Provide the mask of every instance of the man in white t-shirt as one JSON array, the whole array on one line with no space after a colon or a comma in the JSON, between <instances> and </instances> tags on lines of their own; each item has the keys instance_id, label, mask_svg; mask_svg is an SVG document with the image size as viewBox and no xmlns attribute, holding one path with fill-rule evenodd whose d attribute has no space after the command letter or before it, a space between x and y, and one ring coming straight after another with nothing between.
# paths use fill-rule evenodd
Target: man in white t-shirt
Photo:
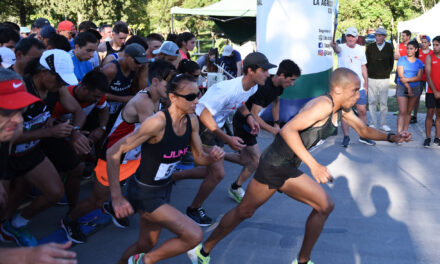
<instances>
[{"instance_id":1,"label":"man in white t-shirt","mask_svg":"<svg viewBox=\"0 0 440 264\"><path fill-rule=\"evenodd\" d=\"M360 96L356 104L356 108L360 119L367 125L366 106L366 96L368 88L368 75L366 66L367 62L365 52L365 48L357 44L358 36L358 30L354 27L349 27L346 31L346 43L339 45L332 40L331 46L338 56L338 67L344 67L353 70L358 76L361 81ZM343 121L341 121L344 138L342 144L344 147L348 147L350 139L348 135L349 131L349 126ZM359 138L359 142L369 145L375 145L375 142L369 139Z\"/></svg>"},{"instance_id":2,"label":"man in white t-shirt","mask_svg":"<svg viewBox=\"0 0 440 264\"><path fill-rule=\"evenodd\" d=\"M269 75L268 69L277 67L270 63L264 54L257 52L253 52L244 58L244 76L229 80L217 83L210 87L200 100L196 108L196 114L199 116L201 123L200 131L202 142L207 151L215 145L223 147L225 142L234 150L241 150L246 146L241 138L227 135L222 129L227 116L232 112L239 111L246 120L251 134L258 134L260 129L258 124L245 104L248 98L256 92L259 84L263 86ZM200 167L175 173L172 179L177 180L192 178L204 178L197 194L192 203L187 209L186 214L201 226L207 226L212 223L212 219L206 215L205 211L202 207L203 203L221 180L223 179L225 174L224 167L224 161L223 159L207 167Z\"/></svg>"}]
</instances>

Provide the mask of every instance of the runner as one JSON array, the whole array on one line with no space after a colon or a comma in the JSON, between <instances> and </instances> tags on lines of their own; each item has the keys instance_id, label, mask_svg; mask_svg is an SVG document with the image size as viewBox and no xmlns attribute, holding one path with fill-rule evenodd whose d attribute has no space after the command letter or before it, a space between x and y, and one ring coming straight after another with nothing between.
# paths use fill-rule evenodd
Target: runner
<instances>
[{"instance_id":1,"label":"runner","mask_svg":"<svg viewBox=\"0 0 440 264\"><path fill-rule=\"evenodd\" d=\"M107 41L106 35L105 37L104 35L102 39L106 41L100 43L97 50L101 61L102 62L108 54L116 53L122 49L129 33L128 25L124 22L123 21L119 21L114 24L111 35L111 40Z\"/></svg>"},{"instance_id":2,"label":"runner","mask_svg":"<svg viewBox=\"0 0 440 264\"><path fill-rule=\"evenodd\" d=\"M202 124L200 131L201 136L206 152L214 146L223 147L225 142L234 150L240 150L246 146L241 138L227 135L221 128L224 125L226 117L231 113L239 111L247 123L251 134L259 134L259 126L245 104L248 98L254 94L257 90L259 85L263 85L269 76L268 69L277 67L270 63L264 54L257 52L253 52L246 56L244 63L244 76L226 81L220 82L210 87L200 100L200 104L197 107L196 112L199 117ZM173 174L173 179L176 180L199 178L204 178L192 203L186 208L186 214L201 226L208 226L212 224L212 220L206 213L202 206L205 201L225 175L224 166L224 160L222 159L206 167L197 167L193 169L177 172Z\"/></svg>"},{"instance_id":3,"label":"runner","mask_svg":"<svg viewBox=\"0 0 440 264\"><path fill-rule=\"evenodd\" d=\"M170 63L159 60L151 64L149 70L150 86L142 90L130 100L120 113L106 141L106 150L135 130L138 125L159 110L159 100L166 97L166 86L169 80L174 74L174 68ZM104 211L112 216L113 223L118 227L125 228L128 226L128 218L118 220L115 216L110 204L103 204L108 200L109 194L109 183L106 168L107 164L105 159L99 159L95 169L96 175L96 179L92 193L89 197L82 201L62 220L61 224L68 238L75 243L84 243L87 239L85 235L81 232L79 224L77 220L83 216L98 208L103 207ZM140 163L140 149L136 149L127 152L121 162L119 180L122 181L134 174Z\"/></svg>"},{"instance_id":4,"label":"runner","mask_svg":"<svg viewBox=\"0 0 440 264\"><path fill-rule=\"evenodd\" d=\"M269 132L275 136L280 130L279 115L280 97L286 88L293 85L296 79L301 75L301 71L297 65L292 60L283 60L279 66L276 75L271 75L266 81L264 85L259 85L257 92L248 99L246 105L261 128ZM239 176L228 189L228 193L231 198L238 203L240 203L245 193L241 186L254 172L257 167L260 156L260 151L257 144L257 136L251 134L246 122L240 113L236 112L233 118L234 135L241 138L246 146L237 153L226 153L225 160L236 163L241 164L243 168ZM272 110L274 125L272 126L266 123L259 115L260 111L272 103Z\"/></svg>"},{"instance_id":5,"label":"runner","mask_svg":"<svg viewBox=\"0 0 440 264\"><path fill-rule=\"evenodd\" d=\"M419 54L418 58L422 61L423 65L425 64L426 57L433 54L433 52L430 48L431 44L431 39L428 35L424 35L420 37L421 43L421 47L419 50ZM410 124L417 123L417 119L420 100L421 95L428 90L426 76L424 68L421 79L420 84L422 90L416 101L410 121Z\"/></svg>"},{"instance_id":6,"label":"runner","mask_svg":"<svg viewBox=\"0 0 440 264\"><path fill-rule=\"evenodd\" d=\"M158 113L143 122L138 129L112 146L107 152L107 170L109 178L113 206L118 218L125 217L133 213L133 209L139 212L141 217L139 239L124 252L119 263L128 263L142 263L149 264L181 254L193 247L202 239L202 231L194 222L169 204L171 188L171 174L190 145L196 161L200 164L207 165L223 158L224 152L218 147L212 148L209 154L203 151L198 132L199 130L197 117L193 115L198 101L199 91L196 83L193 78L183 75L178 75L168 84L167 91L171 104L169 108ZM134 177L132 177L128 187L128 201L123 198L119 184L119 162L123 153L135 148L142 144L142 152L140 165ZM168 240L158 247L152 250L156 246L160 232L163 227L176 234L177 237Z\"/></svg>"},{"instance_id":7,"label":"runner","mask_svg":"<svg viewBox=\"0 0 440 264\"><path fill-rule=\"evenodd\" d=\"M298 258L294 260L292 264L313 264L310 258L312 249L319 236L327 218L335 206L330 197L319 184L329 182L333 179L327 168L318 163L307 150L316 145L319 141L337 133L337 125L342 117L350 125L363 137L367 137L377 140L386 140L393 142L409 141L412 135L405 131L396 135L392 133L386 134L369 127L352 112L351 108L359 98L359 91L361 83L356 73L346 68L338 68L332 75L330 81L330 93L313 99L306 104L295 117L286 124L269 147L263 153L256 173L249 185L242 202L224 216L217 227L203 245L199 245L188 253L193 263L209 263L210 259L209 255L217 243L227 235L239 224L248 218L277 191L281 192L298 201L310 205L313 209L307 221L303 243ZM308 166L316 182L297 168L303 162Z\"/></svg>"},{"instance_id":8,"label":"runner","mask_svg":"<svg viewBox=\"0 0 440 264\"><path fill-rule=\"evenodd\" d=\"M433 40L433 53L427 56L425 62L425 67L426 77L428 85L428 90L426 94L426 105L427 111L425 121L426 138L424 142L424 147L429 147L431 140L431 129L432 129L434 113L435 113L435 135L433 143L440 147L440 36L436 36Z\"/></svg>"}]
</instances>

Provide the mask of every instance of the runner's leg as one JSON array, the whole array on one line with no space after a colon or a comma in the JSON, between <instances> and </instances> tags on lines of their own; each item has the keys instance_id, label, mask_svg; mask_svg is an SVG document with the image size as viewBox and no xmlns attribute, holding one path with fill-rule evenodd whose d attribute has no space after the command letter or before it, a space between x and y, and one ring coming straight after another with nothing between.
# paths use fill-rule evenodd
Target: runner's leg
<instances>
[{"instance_id":1,"label":"runner's leg","mask_svg":"<svg viewBox=\"0 0 440 264\"><path fill-rule=\"evenodd\" d=\"M101 208L109 196L109 187L102 185L97 179L95 181L92 193L89 197L84 200L80 201L76 207L67 215L70 220L76 220L79 218L96 209Z\"/></svg>"}]
</instances>

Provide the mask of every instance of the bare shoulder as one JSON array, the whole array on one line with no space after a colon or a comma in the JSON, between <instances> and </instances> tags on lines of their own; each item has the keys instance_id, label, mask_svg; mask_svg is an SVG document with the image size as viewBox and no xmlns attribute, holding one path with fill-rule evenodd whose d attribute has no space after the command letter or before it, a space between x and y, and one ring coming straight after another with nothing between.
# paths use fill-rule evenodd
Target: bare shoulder
<instances>
[{"instance_id":1,"label":"bare shoulder","mask_svg":"<svg viewBox=\"0 0 440 264\"><path fill-rule=\"evenodd\" d=\"M199 127L199 120L196 114L189 114L190 120L191 122L191 126L193 131L197 129L198 131Z\"/></svg>"},{"instance_id":2,"label":"bare shoulder","mask_svg":"<svg viewBox=\"0 0 440 264\"><path fill-rule=\"evenodd\" d=\"M101 42L98 46L97 51L100 52L105 52L107 50L106 46L106 42Z\"/></svg>"},{"instance_id":3,"label":"bare shoulder","mask_svg":"<svg viewBox=\"0 0 440 264\"><path fill-rule=\"evenodd\" d=\"M307 111L320 111L326 114L330 113L332 110L332 103L331 99L327 96L320 96L318 97L313 99L306 103L304 107L300 110L300 112Z\"/></svg>"}]
</instances>

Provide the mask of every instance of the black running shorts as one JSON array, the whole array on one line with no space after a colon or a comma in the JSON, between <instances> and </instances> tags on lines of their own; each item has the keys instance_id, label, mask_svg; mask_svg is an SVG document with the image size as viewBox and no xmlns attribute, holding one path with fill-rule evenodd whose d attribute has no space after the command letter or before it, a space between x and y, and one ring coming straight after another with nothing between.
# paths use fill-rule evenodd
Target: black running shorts
<instances>
[{"instance_id":1,"label":"black running shorts","mask_svg":"<svg viewBox=\"0 0 440 264\"><path fill-rule=\"evenodd\" d=\"M233 124L234 136L240 137L244 142L246 146L252 146L257 144L257 139L256 141L257 136L251 134L250 132L250 128L246 121L239 111L238 111L234 114L233 119Z\"/></svg>"},{"instance_id":2,"label":"black running shorts","mask_svg":"<svg viewBox=\"0 0 440 264\"><path fill-rule=\"evenodd\" d=\"M16 177L25 175L28 172L32 170L44 160L46 156L41 149L39 145L22 156L16 156L10 155L8 161L8 172L7 174L9 179L12 179Z\"/></svg>"},{"instance_id":3,"label":"black running shorts","mask_svg":"<svg viewBox=\"0 0 440 264\"><path fill-rule=\"evenodd\" d=\"M440 108L440 99L436 99L433 93L426 93L426 98L425 100L426 108Z\"/></svg>"},{"instance_id":4,"label":"black running shorts","mask_svg":"<svg viewBox=\"0 0 440 264\"><path fill-rule=\"evenodd\" d=\"M138 181L135 175L129 179L128 188L128 194L127 196L128 200L134 209L136 211L140 210L146 212L151 213L162 205L170 203L170 198L171 194L172 186L171 182L167 184L158 186L144 184Z\"/></svg>"},{"instance_id":5,"label":"black running shorts","mask_svg":"<svg viewBox=\"0 0 440 264\"><path fill-rule=\"evenodd\" d=\"M41 146L43 151L46 155L52 162L56 168L60 172L66 172L72 170L78 166L81 161L68 141L63 138L48 138L41 140Z\"/></svg>"}]
</instances>

